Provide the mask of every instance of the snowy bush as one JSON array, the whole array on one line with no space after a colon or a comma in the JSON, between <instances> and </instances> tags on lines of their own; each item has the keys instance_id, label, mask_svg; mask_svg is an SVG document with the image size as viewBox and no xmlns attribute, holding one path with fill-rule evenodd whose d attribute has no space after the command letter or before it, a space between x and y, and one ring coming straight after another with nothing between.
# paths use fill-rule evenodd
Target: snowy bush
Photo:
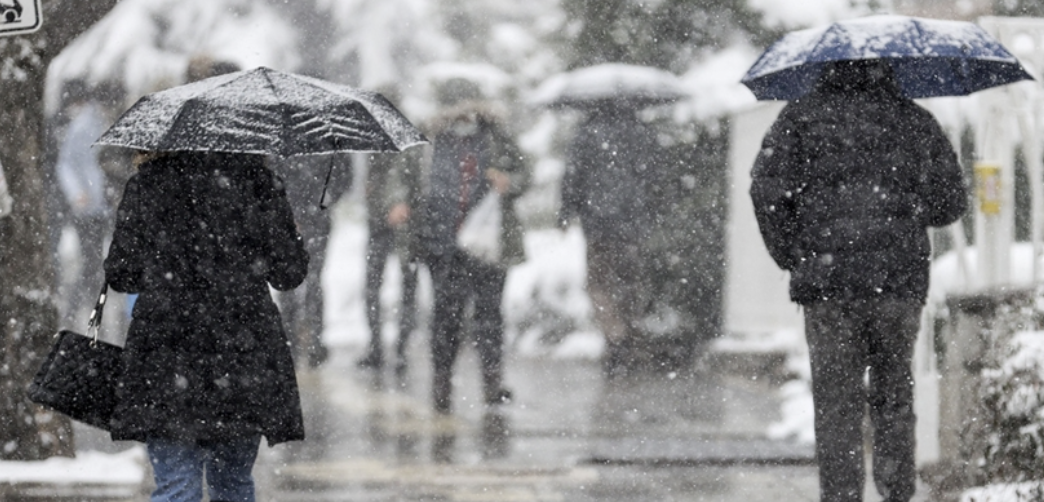
<instances>
[{"instance_id":1,"label":"snowy bush","mask_svg":"<svg viewBox=\"0 0 1044 502\"><path fill-rule=\"evenodd\" d=\"M1044 473L1044 289L1039 289L1035 295L1014 296L996 310L992 323L982 331L984 353L978 388L981 420L968 435L971 459L980 469L976 476L978 484L1021 482L1040 479Z\"/></svg>"},{"instance_id":2,"label":"snowy bush","mask_svg":"<svg viewBox=\"0 0 1044 502\"><path fill-rule=\"evenodd\" d=\"M968 490L961 495L960 502L1027 502L1044 500L1044 487L1038 482L1026 482L1028 483L1006 484L1008 483L993 484Z\"/></svg>"}]
</instances>

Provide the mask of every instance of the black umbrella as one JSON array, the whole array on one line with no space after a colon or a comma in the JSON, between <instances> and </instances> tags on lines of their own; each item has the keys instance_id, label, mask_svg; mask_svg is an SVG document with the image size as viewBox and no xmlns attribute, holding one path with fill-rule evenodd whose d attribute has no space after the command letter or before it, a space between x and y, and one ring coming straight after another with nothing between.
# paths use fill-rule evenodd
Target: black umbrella
<instances>
[{"instance_id":1,"label":"black umbrella","mask_svg":"<svg viewBox=\"0 0 1044 502\"><path fill-rule=\"evenodd\" d=\"M427 140L400 112L381 95L313 78L260 67L252 70L222 75L143 96L128 110L95 143L151 151L205 151L276 155L282 157L340 152L398 152Z\"/></svg>"}]
</instances>

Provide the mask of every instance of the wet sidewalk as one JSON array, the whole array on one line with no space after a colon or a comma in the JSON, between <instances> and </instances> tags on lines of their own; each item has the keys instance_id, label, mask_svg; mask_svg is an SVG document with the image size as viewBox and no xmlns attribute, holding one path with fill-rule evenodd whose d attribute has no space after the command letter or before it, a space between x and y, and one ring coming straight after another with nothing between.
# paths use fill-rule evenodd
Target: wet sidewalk
<instances>
[{"instance_id":1,"label":"wet sidewalk","mask_svg":"<svg viewBox=\"0 0 1044 502\"><path fill-rule=\"evenodd\" d=\"M299 373L308 437L306 441L262 449L255 472L260 501L716 501L816 501L818 480L810 446L765 440L764 431L780 414L775 384L765 379L702 368L689 375L671 374L634 375L605 382L596 360L508 357L506 383L515 394L512 403L490 408L481 403L479 372L473 351L465 350L456 368L453 416L437 416L431 411L428 386L429 364L419 338L410 354L416 355L405 378L397 378L390 368L378 377L353 365L359 354L351 348L336 349L323 368Z\"/></svg>"}]
</instances>

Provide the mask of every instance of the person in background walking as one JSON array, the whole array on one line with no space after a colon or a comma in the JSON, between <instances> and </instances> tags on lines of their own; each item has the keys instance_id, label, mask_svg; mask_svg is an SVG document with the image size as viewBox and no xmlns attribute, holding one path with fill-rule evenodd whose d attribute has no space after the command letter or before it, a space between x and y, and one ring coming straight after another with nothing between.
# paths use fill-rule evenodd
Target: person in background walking
<instances>
[{"instance_id":1,"label":"person in background walking","mask_svg":"<svg viewBox=\"0 0 1044 502\"><path fill-rule=\"evenodd\" d=\"M873 431L873 479L887 502L908 502L915 492L915 419L913 405L912 353L929 282L930 245L927 227L947 225L958 219L966 209L967 193L955 152L935 119L925 110L901 94L888 63L875 60L839 62L825 69L813 92L788 104L766 135L752 171L751 195L764 243L780 268L790 272L790 296L804 308L806 337L810 353L815 414L816 453L822 502L862 501L864 481L863 424L867 404Z\"/></svg>"},{"instance_id":2,"label":"person in background walking","mask_svg":"<svg viewBox=\"0 0 1044 502\"><path fill-rule=\"evenodd\" d=\"M431 348L433 363L432 397L435 410L443 414L451 412L452 372L468 325L480 358L485 403L495 405L509 401L512 395L503 386L503 340L504 330L501 303L508 267L524 260L522 226L514 210L514 202L528 187L531 176L528 165L515 143L503 130L490 103L484 100L477 85L465 79L452 79L439 86L439 102L444 109L432 128L433 152L429 172L422 176L424 207L418 238L419 252L431 273L434 292L434 306ZM476 229L474 242L464 238L470 228ZM469 301L474 306L471 319L465 318Z\"/></svg>"},{"instance_id":3,"label":"person in background walking","mask_svg":"<svg viewBox=\"0 0 1044 502\"><path fill-rule=\"evenodd\" d=\"M587 112L570 146L567 169L562 182L559 225L564 228L577 218L581 223L586 242L587 275L586 288L594 306L594 317L607 343L602 367L609 378L624 374L637 363L643 335L641 324L650 302L651 288L646 264L650 259L643 247L651 237L655 224L648 203L648 181L657 165L655 156L657 142L654 131L637 116L637 110L607 101Z\"/></svg>"},{"instance_id":4,"label":"person in background walking","mask_svg":"<svg viewBox=\"0 0 1044 502\"><path fill-rule=\"evenodd\" d=\"M111 422L111 439L144 441L156 480L152 502L201 502L204 479L212 502L254 502L252 470L262 435L270 445L304 438L304 428L293 361L282 322L269 288L285 291L298 286L308 274L308 256L281 183L260 155L174 152L141 154L138 172L128 181L117 214L115 232L105 264L105 278L114 291L138 294L123 354L124 370L117 384L117 403Z\"/></svg>"},{"instance_id":5,"label":"person in background walking","mask_svg":"<svg viewBox=\"0 0 1044 502\"><path fill-rule=\"evenodd\" d=\"M94 306L93 297L103 280L102 262L109 225L110 211L106 194L106 175L100 164L98 156L92 145L111 123L108 111L92 97L90 87L83 80L74 80L67 83L63 93L67 100L64 111L69 120L60 134L55 170L57 185L64 198L65 219L75 230L78 239L81 260L79 272L63 296L62 323L67 326L73 326L77 319L87 321L86 313Z\"/></svg>"},{"instance_id":6,"label":"person in background walking","mask_svg":"<svg viewBox=\"0 0 1044 502\"><path fill-rule=\"evenodd\" d=\"M366 257L366 273L365 296L370 337L368 353L356 363L362 368L381 369L384 363L384 351L381 337L382 313L380 293L382 288L386 261L394 254L398 254L398 262L402 280L398 319L399 330L396 345L396 372L401 375L407 369L406 348L416 322L416 293L418 274L417 264L410 253L412 236L411 213L417 205L419 195L420 157L421 148L412 148L402 153L371 154L368 158L365 198L367 208L368 238ZM395 88L387 87L378 91L394 104L398 104L398 92Z\"/></svg>"}]
</instances>

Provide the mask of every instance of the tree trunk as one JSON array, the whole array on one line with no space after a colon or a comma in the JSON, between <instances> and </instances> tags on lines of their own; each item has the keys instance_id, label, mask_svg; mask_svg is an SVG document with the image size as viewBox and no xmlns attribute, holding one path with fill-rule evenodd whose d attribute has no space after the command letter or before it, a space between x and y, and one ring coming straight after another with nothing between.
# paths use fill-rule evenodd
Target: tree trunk
<instances>
[{"instance_id":1,"label":"tree trunk","mask_svg":"<svg viewBox=\"0 0 1044 502\"><path fill-rule=\"evenodd\" d=\"M36 460L58 455L74 456L72 429L69 418L45 410L25 399L25 390L53 344L58 319L54 283L55 272L51 256L45 200L46 184L53 182L42 163L44 116L42 104L46 71L51 60L71 41L111 10L118 0L44 0L41 31L24 36L0 38L0 122L5 133L0 141L0 158L15 202L12 214L0 221L0 358L0 460Z\"/></svg>"}]
</instances>

